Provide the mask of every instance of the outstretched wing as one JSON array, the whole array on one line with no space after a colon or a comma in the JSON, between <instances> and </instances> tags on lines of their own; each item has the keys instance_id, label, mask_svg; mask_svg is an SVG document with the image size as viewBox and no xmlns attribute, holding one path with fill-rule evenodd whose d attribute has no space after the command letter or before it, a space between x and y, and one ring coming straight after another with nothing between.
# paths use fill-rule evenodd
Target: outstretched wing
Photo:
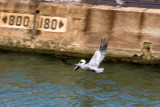
<instances>
[{"instance_id":1,"label":"outstretched wing","mask_svg":"<svg viewBox=\"0 0 160 107\"><path fill-rule=\"evenodd\" d=\"M107 42L104 38L104 40L101 40L101 44L97 51L96 51L91 59L88 64L93 66L98 67L104 58L106 54L106 52L108 45L108 40Z\"/></svg>"}]
</instances>

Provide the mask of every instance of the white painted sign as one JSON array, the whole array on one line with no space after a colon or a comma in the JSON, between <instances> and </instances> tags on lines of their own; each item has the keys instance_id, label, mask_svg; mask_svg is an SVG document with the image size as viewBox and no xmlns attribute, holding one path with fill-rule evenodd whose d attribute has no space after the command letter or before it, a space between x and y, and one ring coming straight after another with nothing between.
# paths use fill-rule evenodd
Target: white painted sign
<instances>
[{"instance_id":1,"label":"white painted sign","mask_svg":"<svg viewBox=\"0 0 160 107\"><path fill-rule=\"evenodd\" d=\"M0 14L0 27L16 28L27 29L32 29L32 27L34 23L33 24L34 19L34 15L28 14L13 13L3 12L2 12Z\"/></svg>"},{"instance_id":2,"label":"white painted sign","mask_svg":"<svg viewBox=\"0 0 160 107\"><path fill-rule=\"evenodd\" d=\"M0 27L16 28L27 29L33 29L34 24L37 26L35 26L37 30L47 31L52 32L64 32L66 31L67 19L68 18L57 17L45 16L41 16L37 15L37 17L33 16L35 15L29 14L12 13L5 12L1 12L0 15ZM34 23L34 18L37 18L36 19Z\"/></svg>"},{"instance_id":3,"label":"white painted sign","mask_svg":"<svg viewBox=\"0 0 160 107\"><path fill-rule=\"evenodd\" d=\"M36 27L38 30L42 30L52 32L65 32L66 31L67 19L68 18L57 17L43 16L39 16L38 18L38 22Z\"/></svg>"}]
</instances>

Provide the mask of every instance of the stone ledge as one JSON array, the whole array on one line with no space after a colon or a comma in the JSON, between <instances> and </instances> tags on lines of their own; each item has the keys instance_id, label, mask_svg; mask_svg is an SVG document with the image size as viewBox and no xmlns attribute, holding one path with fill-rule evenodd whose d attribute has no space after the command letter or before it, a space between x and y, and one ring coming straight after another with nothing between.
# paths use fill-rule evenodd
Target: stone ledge
<instances>
[{"instance_id":1,"label":"stone ledge","mask_svg":"<svg viewBox=\"0 0 160 107\"><path fill-rule=\"evenodd\" d=\"M2 3L0 0L0 12L8 12L28 14L32 14L37 17L42 16L59 17L63 17L67 18L67 23L66 32L50 32L42 30L32 29L10 28L4 27L0 27L0 48L5 49L28 51L33 51L41 53L46 53L50 54L74 56L82 56L87 57L92 55L99 46L101 38L109 38L109 43L106 60L110 59L131 62L150 64L156 64L160 63L160 41L159 43L160 37L160 23L159 19L160 15L160 10L156 9L137 8L131 7L116 8L111 6L105 6L99 5L99 6L82 3L46 3L42 3L36 4L29 2L24 2L24 5L18 2L12 1L14 5L9 5L9 2ZM23 6L27 5L24 9L21 6ZM19 7L16 7L16 5L22 5ZM31 5L30 11L28 9Z\"/></svg>"}]
</instances>

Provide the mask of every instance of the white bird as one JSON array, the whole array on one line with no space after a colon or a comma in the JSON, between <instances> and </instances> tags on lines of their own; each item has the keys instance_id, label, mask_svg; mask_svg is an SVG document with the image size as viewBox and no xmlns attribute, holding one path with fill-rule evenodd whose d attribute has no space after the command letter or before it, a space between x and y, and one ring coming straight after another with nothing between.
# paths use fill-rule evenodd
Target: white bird
<instances>
[{"instance_id":1,"label":"white bird","mask_svg":"<svg viewBox=\"0 0 160 107\"><path fill-rule=\"evenodd\" d=\"M125 3L124 0L116 0L116 4L117 2L118 6L115 6L119 8L120 7Z\"/></svg>"},{"instance_id":2,"label":"white bird","mask_svg":"<svg viewBox=\"0 0 160 107\"><path fill-rule=\"evenodd\" d=\"M97 51L95 52L93 56L89 62L89 63L86 64L86 61L83 59L82 58L78 64L75 65L77 65L74 70L75 71L79 69L80 68L87 70L97 72L95 73L100 73L104 71L104 68L98 68L100 64L104 58L106 54L106 50L108 46L108 41L104 40L106 39L101 39L101 44Z\"/></svg>"}]
</instances>

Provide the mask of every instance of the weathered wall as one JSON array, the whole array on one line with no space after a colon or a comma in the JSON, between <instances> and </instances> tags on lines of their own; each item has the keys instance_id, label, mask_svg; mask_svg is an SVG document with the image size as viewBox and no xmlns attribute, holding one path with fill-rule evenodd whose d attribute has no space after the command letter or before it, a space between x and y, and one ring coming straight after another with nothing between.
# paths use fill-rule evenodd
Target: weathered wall
<instances>
[{"instance_id":1,"label":"weathered wall","mask_svg":"<svg viewBox=\"0 0 160 107\"><path fill-rule=\"evenodd\" d=\"M20 2L13 1L13 0L9 2L5 0L0 0L0 6L1 20L4 19L4 12L15 13L20 13L23 19L26 15L30 15L30 21L31 25L23 28L12 25L10 21L6 22L11 24L7 26L2 24L2 21L0 21L0 48L7 49L28 51L32 51L44 53L73 56L91 56L98 47L100 43L100 39L105 37L109 39L109 46L107 51L107 55L106 59L127 61L131 62L146 63L160 63L160 24L159 20L160 16L160 10L158 9L135 8L131 7L125 8L117 8L109 6L95 6L83 3L52 2L41 2L37 3L32 1ZM59 30L52 31L44 28L40 28L41 24L40 23L45 16L48 22L47 18L58 17L63 21L63 17L67 19L65 31ZM20 22L16 22L17 26ZM43 25L47 27L49 25ZM50 27L54 27L53 25Z\"/></svg>"},{"instance_id":2,"label":"weathered wall","mask_svg":"<svg viewBox=\"0 0 160 107\"><path fill-rule=\"evenodd\" d=\"M111 56L117 57L121 57L123 61L125 57L131 58L131 60L136 62L138 61L146 63L147 61L152 62L153 60L158 63L160 53L160 49L159 47L160 43L159 39L160 39L159 33L160 35L160 23L158 19L160 15L160 10L156 9L136 8L116 8L104 6L94 6L90 8L90 16L88 27L88 32L92 32L92 34L97 33L104 32L110 37L110 47L109 54L111 54Z\"/></svg>"}]
</instances>

